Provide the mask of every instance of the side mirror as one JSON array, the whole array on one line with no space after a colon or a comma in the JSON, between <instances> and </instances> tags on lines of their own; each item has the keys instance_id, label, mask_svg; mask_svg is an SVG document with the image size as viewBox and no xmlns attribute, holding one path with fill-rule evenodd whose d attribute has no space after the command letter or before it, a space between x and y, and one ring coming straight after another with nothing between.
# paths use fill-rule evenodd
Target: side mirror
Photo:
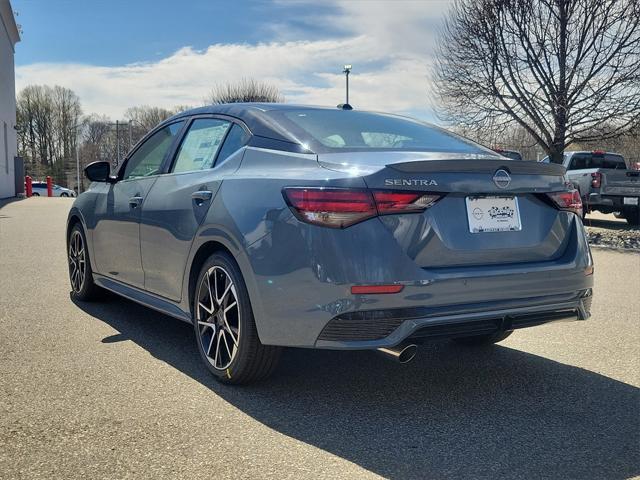
<instances>
[{"instance_id":1,"label":"side mirror","mask_svg":"<svg viewBox=\"0 0 640 480\"><path fill-rule=\"evenodd\" d=\"M111 167L109 162L105 161L96 161L86 166L84 170L86 176L90 181L95 182L107 182L111 183L114 179L110 175Z\"/></svg>"}]
</instances>

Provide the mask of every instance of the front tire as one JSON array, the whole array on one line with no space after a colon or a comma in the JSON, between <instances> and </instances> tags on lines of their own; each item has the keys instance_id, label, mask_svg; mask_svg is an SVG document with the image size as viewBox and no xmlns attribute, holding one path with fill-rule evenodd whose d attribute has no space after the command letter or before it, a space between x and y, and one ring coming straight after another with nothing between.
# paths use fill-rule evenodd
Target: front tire
<instances>
[{"instance_id":1,"label":"front tire","mask_svg":"<svg viewBox=\"0 0 640 480\"><path fill-rule=\"evenodd\" d=\"M81 301L90 301L95 299L99 296L100 288L94 283L85 234L81 225L77 222L72 229L69 235L68 247L67 254L68 252L69 275L72 290L71 295L73 299Z\"/></svg>"},{"instance_id":2,"label":"front tire","mask_svg":"<svg viewBox=\"0 0 640 480\"><path fill-rule=\"evenodd\" d=\"M481 346L494 344L503 341L513 333L512 329L511 331L500 331L492 334L480 335L466 337L454 338L454 341L457 343L468 346Z\"/></svg>"},{"instance_id":3,"label":"front tire","mask_svg":"<svg viewBox=\"0 0 640 480\"><path fill-rule=\"evenodd\" d=\"M68 194L65 192L64 192L59 195L62 197L68 197Z\"/></svg>"},{"instance_id":4,"label":"front tire","mask_svg":"<svg viewBox=\"0 0 640 480\"><path fill-rule=\"evenodd\" d=\"M233 258L225 253L216 253L209 257L201 269L196 285L193 301L193 321L198 351L208 369L219 381L229 384L246 384L267 378L275 370L282 348L262 344L259 339L247 290L240 270Z\"/></svg>"}]
</instances>

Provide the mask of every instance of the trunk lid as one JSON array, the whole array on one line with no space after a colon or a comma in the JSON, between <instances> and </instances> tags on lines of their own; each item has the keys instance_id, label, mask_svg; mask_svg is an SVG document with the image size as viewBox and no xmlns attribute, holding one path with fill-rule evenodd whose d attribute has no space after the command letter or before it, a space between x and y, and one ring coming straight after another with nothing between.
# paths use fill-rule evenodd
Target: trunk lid
<instances>
[{"instance_id":1,"label":"trunk lid","mask_svg":"<svg viewBox=\"0 0 640 480\"><path fill-rule=\"evenodd\" d=\"M361 175L370 189L437 193L443 195L440 200L422 213L380 216L380 220L395 238L400 248L422 268L436 268L548 261L558 258L564 253L577 218L574 214L558 210L549 200L545 193L567 190L564 166L512 160L502 157L484 156L453 158L444 154L426 154L422 152L386 152L367 159L372 153L357 155L347 153L320 155L319 162L325 167ZM505 211L513 217L499 228L513 227L513 230L471 232L480 222L488 222L493 213L499 215Z\"/></svg>"}]
</instances>

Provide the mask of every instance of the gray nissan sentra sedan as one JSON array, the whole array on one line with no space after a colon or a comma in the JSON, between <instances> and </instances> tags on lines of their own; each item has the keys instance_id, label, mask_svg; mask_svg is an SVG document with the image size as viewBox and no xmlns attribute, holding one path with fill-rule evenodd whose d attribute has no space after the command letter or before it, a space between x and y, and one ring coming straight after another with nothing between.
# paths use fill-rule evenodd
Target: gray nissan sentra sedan
<instances>
[{"instance_id":1,"label":"gray nissan sentra sedan","mask_svg":"<svg viewBox=\"0 0 640 480\"><path fill-rule=\"evenodd\" d=\"M84 169L92 187L76 199L67 221L68 257L73 299L81 301L95 299L103 288L194 325L197 348L208 369L224 383L247 383L266 377L275 369L282 347L376 350L403 363L413 358L416 344L432 338L451 338L465 345L491 344L503 340L515 330L559 320L584 320L589 317L593 282L593 264L581 219L582 200L566 179L563 166L513 160L436 127L405 117L340 108L325 108L272 104L232 104L199 108L176 115L156 127L134 147L115 172L107 162L95 162Z\"/></svg>"}]
</instances>

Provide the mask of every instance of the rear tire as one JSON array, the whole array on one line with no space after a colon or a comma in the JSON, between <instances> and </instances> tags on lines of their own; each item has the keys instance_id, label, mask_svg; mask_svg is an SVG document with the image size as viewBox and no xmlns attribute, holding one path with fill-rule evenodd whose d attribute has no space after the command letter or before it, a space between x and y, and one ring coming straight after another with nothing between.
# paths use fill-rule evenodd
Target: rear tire
<instances>
[{"instance_id":1,"label":"rear tire","mask_svg":"<svg viewBox=\"0 0 640 480\"><path fill-rule=\"evenodd\" d=\"M504 340L514 332L512 331L501 331L491 334L483 335L479 335L467 337L454 338L453 340L457 343L467 346L479 346L495 344Z\"/></svg>"},{"instance_id":2,"label":"rear tire","mask_svg":"<svg viewBox=\"0 0 640 480\"><path fill-rule=\"evenodd\" d=\"M34 193L36 192L32 193L32 196L38 197L41 195L38 193Z\"/></svg>"},{"instance_id":3,"label":"rear tire","mask_svg":"<svg viewBox=\"0 0 640 480\"><path fill-rule=\"evenodd\" d=\"M623 215L629 225L636 226L640 225L640 207L627 207L623 209Z\"/></svg>"},{"instance_id":4,"label":"rear tire","mask_svg":"<svg viewBox=\"0 0 640 480\"><path fill-rule=\"evenodd\" d=\"M267 378L275 371L282 348L262 344L259 339L251 306L245 283L239 268L231 256L222 252L211 255L204 264L198 276L192 301L193 311L193 322L198 350L203 361L211 373L220 381L227 384L248 384Z\"/></svg>"}]
</instances>

